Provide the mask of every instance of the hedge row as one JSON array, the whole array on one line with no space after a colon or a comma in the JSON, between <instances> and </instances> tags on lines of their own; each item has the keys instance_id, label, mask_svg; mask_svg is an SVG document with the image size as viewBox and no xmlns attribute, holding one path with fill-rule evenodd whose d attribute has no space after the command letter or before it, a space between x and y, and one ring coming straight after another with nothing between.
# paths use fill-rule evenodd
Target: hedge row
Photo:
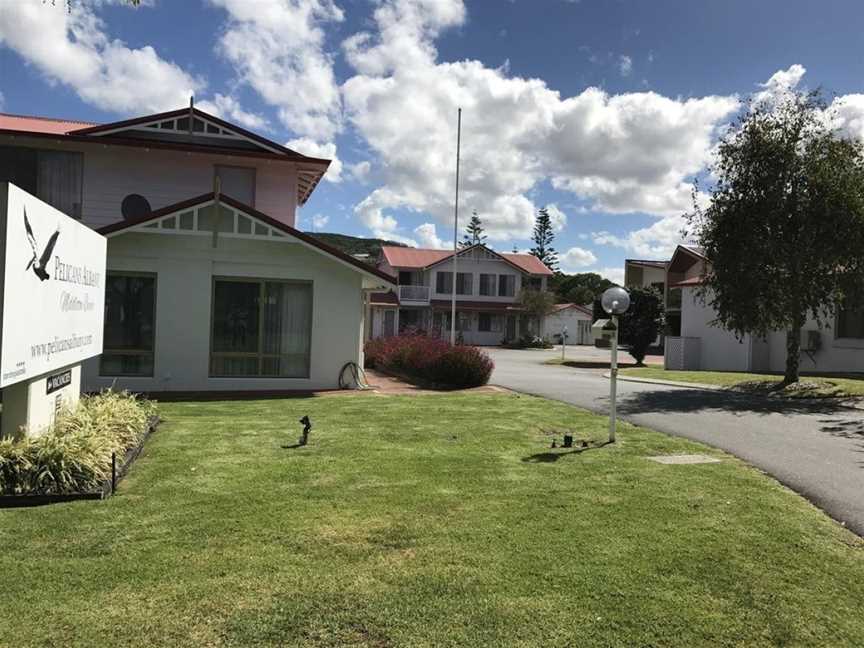
<instances>
[{"instance_id":1,"label":"hedge row","mask_svg":"<svg viewBox=\"0 0 864 648\"><path fill-rule=\"evenodd\" d=\"M487 383L495 366L486 352L473 346L453 345L444 340L419 333L369 340L365 346L365 363L367 367L377 367L402 373L417 379L453 388L464 388L480 386Z\"/></svg>"}]
</instances>

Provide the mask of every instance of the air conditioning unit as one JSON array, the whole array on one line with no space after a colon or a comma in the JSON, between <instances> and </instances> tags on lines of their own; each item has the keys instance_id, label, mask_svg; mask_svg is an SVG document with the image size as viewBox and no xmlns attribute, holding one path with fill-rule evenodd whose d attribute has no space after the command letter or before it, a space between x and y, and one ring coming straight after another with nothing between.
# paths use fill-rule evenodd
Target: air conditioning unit
<instances>
[{"instance_id":1,"label":"air conditioning unit","mask_svg":"<svg viewBox=\"0 0 864 648\"><path fill-rule=\"evenodd\" d=\"M801 336L800 347L802 352L817 352L821 347L821 333L817 330L801 330Z\"/></svg>"}]
</instances>

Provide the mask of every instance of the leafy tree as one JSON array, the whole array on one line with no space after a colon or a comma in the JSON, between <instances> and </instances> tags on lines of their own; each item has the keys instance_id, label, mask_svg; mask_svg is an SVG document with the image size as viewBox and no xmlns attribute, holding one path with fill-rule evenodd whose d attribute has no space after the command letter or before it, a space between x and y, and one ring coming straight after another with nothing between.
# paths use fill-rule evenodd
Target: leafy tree
<instances>
[{"instance_id":1,"label":"leafy tree","mask_svg":"<svg viewBox=\"0 0 864 648\"><path fill-rule=\"evenodd\" d=\"M552 246L554 238L554 232L548 212L547 208L544 207L539 210L535 223L532 238L535 245L529 252L542 261L547 267L556 272L558 268L558 256L556 251Z\"/></svg>"},{"instance_id":2,"label":"leafy tree","mask_svg":"<svg viewBox=\"0 0 864 648\"><path fill-rule=\"evenodd\" d=\"M579 273L571 275L556 273L550 280L550 288L555 294L558 303L574 303L584 305L593 303L606 289L616 284L596 273Z\"/></svg>"},{"instance_id":3,"label":"leafy tree","mask_svg":"<svg viewBox=\"0 0 864 648\"><path fill-rule=\"evenodd\" d=\"M861 142L843 136L831 125L833 116L818 93L790 93L772 105L754 105L736 121L728 135L720 142L713 172L716 179L707 208L697 208L689 218L710 263L698 296L717 311L716 322L740 337L747 333L764 337L773 330L787 330L784 385L799 381L800 332L809 315L823 327L843 304L864 304L864 160Z\"/></svg>"},{"instance_id":4,"label":"leafy tree","mask_svg":"<svg viewBox=\"0 0 864 648\"><path fill-rule=\"evenodd\" d=\"M543 291L527 288L520 291L517 301L520 305L526 315L540 319L550 314L554 309L556 302L554 294L548 291Z\"/></svg>"},{"instance_id":5,"label":"leafy tree","mask_svg":"<svg viewBox=\"0 0 864 648\"><path fill-rule=\"evenodd\" d=\"M461 243L461 247L468 247L479 244L485 244L487 237L484 233L482 222L476 210L472 211L472 216L466 227L466 232Z\"/></svg>"},{"instance_id":6,"label":"leafy tree","mask_svg":"<svg viewBox=\"0 0 864 648\"><path fill-rule=\"evenodd\" d=\"M631 304L629 308L623 315L619 316L619 338L622 343L628 346L628 352L636 361L638 366L643 366L643 361L648 349L657 339L665 323L665 312L663 294L654 287L634 287L629 289Z\"/></svg>"}]
</instances>

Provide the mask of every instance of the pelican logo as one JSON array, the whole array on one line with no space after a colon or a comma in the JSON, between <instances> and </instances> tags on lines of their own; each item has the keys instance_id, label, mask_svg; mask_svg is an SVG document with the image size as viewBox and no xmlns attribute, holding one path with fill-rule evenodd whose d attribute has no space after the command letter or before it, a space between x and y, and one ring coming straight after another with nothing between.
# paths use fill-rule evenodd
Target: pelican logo
<instances>
[{"instance_id":1,"label":"pelican logo","mask_svg":"<svg viewBox=\"0 0 864 648\"><path fill-rule=\"evenodd\" d=\"M47 268L52 256L54 248L60 233L58 228L50 237L47 243L41 253L38 252L36 240L26 212L26 208L24 208L24 221L27 239L32 250L33 256L25 268L25 272L32 267L33 271L40 281L44 281L50 278Z\"/></svg>"}]
</instances>

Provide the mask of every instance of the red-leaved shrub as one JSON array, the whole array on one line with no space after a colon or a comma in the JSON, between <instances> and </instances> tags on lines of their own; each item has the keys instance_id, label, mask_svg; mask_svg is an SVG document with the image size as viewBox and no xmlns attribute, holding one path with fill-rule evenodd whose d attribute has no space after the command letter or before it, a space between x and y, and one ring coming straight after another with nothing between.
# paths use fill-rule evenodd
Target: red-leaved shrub
<instances>
[{"instance_id":1,"label":"red-leaved shrub","mask_svg":"<svg viewBox=\"0 0 864 648\"><path fill-rule=\"evenodd\" d=\"M365 366L391 370L448 387L462 388L479 386L487 383L494 367L493 362L485 351L471 346L458 345L454 346L439 338L416 333L385 338L380 338L367 341L365 347Z\"/></svg>"}]
</instances>

